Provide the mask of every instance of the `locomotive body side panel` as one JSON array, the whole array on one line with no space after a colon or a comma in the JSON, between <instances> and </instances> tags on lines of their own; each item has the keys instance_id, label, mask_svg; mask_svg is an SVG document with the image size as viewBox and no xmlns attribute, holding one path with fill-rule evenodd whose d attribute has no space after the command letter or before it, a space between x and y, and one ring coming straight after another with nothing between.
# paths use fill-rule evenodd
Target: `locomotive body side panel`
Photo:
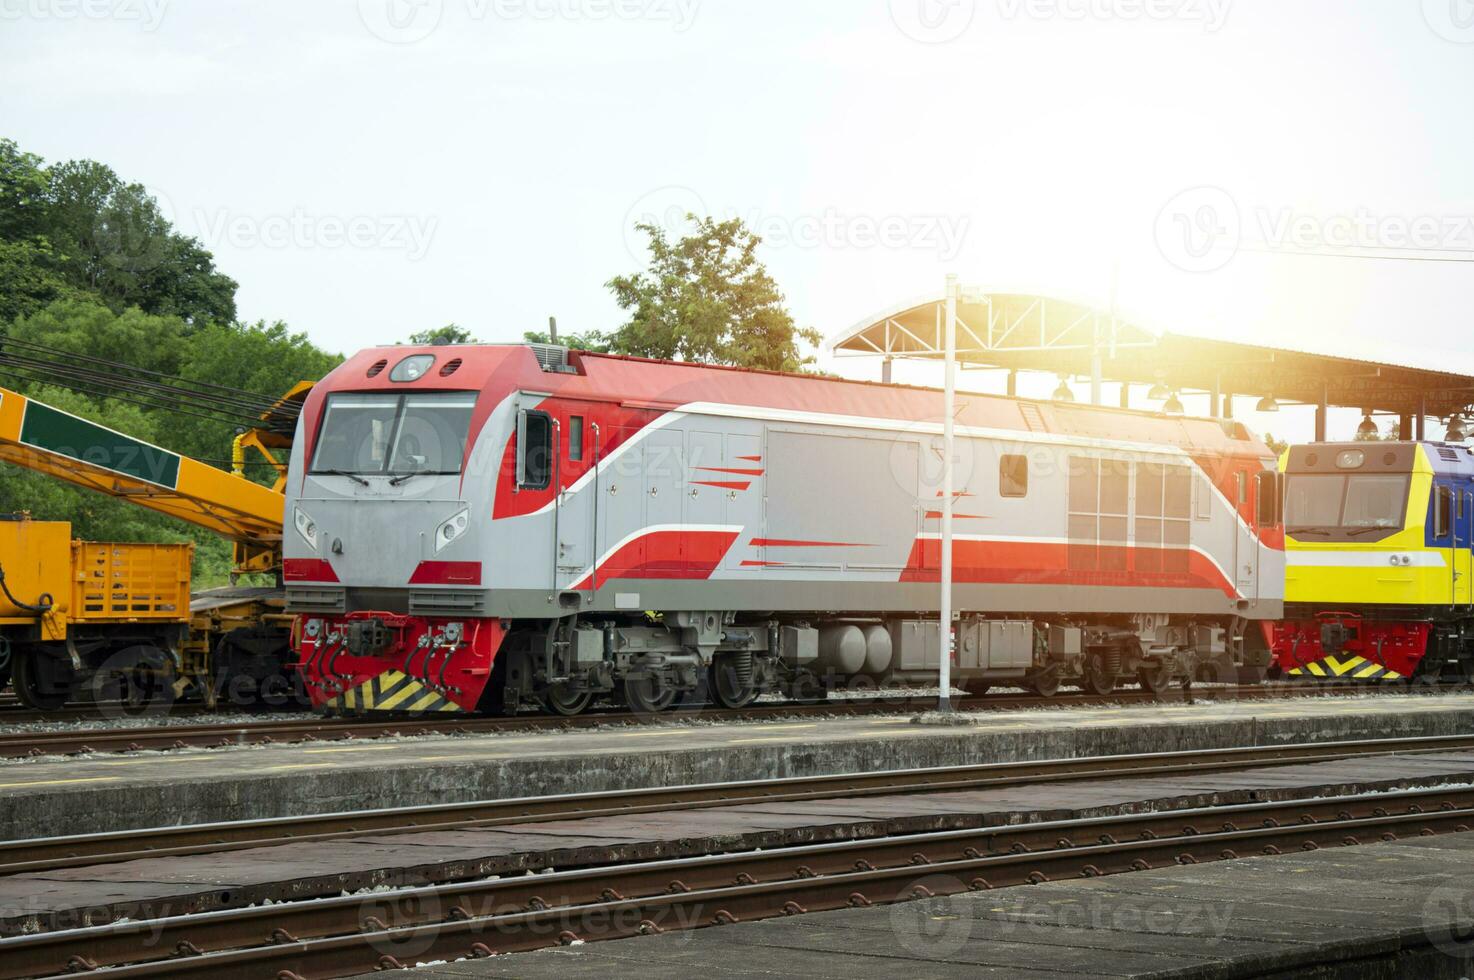
<instances>
[{"instance_id":1,"label":"locomotive body side panel","mask_svg":"<svg viewBox=\"0 0 1474 980\"><path fill-rule=\"evenodd\" d=\"M351 359L315 389L304 411L291 465L285 554L290 608L302 617L302 660L315 700L341 708L473 709L496 687L547 692L649 676L688 683L736 643L766 671L776 668L781 629L868 630L936 614L938 608L941 432L934 391L585 355L547 369L527 347L372 350ZM1274 464L1266 449L1234 423L965 394L959 414L954 607L964 614L1095 625L1093 644L1123 663L1173 663L1199 649L1232 649L1246 621L1280 616L1284 558L1279 530L1256 516L1257 478ZM575 628L604 631L605 663L574 663L598 646L568 633ZM392 377L411 361L424 371L407 381ZM514 652L496 664L504 640Z\"/></svg>"}]
</instances>

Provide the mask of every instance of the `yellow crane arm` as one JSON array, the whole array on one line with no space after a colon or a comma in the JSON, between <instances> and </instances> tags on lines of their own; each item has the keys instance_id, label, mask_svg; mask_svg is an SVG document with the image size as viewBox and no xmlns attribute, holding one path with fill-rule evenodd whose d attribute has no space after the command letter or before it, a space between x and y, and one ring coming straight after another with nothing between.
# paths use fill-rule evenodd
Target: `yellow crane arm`
<instances>
[{"instance_id":1,"label":"yellow crane arm","mask_svg":"<svg viewBox=\"0 0 1474 980\"><path fill-rule=\"evenodd\" d=\"M254 551L279 552L284 516L284 496L276 491L194 459L152 445L0 387L0 460L127 501L210 530Z\"/></svg>"}]
</instances>

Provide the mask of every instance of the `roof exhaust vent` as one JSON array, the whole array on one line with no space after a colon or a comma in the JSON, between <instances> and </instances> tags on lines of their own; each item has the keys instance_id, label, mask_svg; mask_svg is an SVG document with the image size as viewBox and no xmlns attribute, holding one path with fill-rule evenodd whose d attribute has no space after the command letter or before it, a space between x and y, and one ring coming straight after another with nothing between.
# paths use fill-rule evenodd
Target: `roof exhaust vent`
<instances>
[{"instance_id":1,"label":"roof exhaust vent","mask_svg":"<svg viewBox=\"0 0 1474 980\"><path fill-rule=\"evenodd\" d=\"M569 348L560 345L536 343L527 344L537 359L541 368L544 372L573 374L578 372L569 363Z\"/></svg>"}]
</instances>

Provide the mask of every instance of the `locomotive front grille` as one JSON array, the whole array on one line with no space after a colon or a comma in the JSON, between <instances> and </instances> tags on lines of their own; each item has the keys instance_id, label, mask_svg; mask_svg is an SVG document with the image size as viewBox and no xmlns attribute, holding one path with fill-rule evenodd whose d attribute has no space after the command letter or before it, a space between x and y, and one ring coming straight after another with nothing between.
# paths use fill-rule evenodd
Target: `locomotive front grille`
<instances>
[{"instance_id":1,"label":"locomotive front grille","mask_svg":"<svg viewBox=\"0 0 1474 980\"><path fill-rule=\"evenodd\" d=\"M326 613L342 613L346 611L346 594L343 588L304 587L289 587L285 589L286 610L291 613L321 612Z\"/></svg>"},{"instance_id":2,"label":"locomotive front grille","mask_svg":"<svg viewBox=\"0 0 1474 980\"><path fill-rule=\"evenodd\" d=\"M458 615L477 616L483 614L485 607L485 592L480 590L411 590L409 594L409 610L412 615Z\"/></svg>"}]
</instances>

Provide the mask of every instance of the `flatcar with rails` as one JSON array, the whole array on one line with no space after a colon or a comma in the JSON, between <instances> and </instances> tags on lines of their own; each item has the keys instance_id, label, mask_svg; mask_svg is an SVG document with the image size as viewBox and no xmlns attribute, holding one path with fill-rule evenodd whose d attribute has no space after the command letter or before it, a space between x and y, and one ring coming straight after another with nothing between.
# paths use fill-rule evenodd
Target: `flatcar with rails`
<instances>
[{"instance_id":1,"label":"flatcar with rails","mask_svg":"<svg viewBox=\"0 0 1474 980\"><path fill-rule=\"evenodd\" d=\"M601 355L535 345L373 348L350 358L316 386L305 403L289 469L284 570L301 671L314 704L332 711L508 711L533 704L571 715L606 697L646 712L699 696L733 708L773 690L818 697L834 687L936 683L941 629L954 629L953 678L971 690L1006 684L1052 694L1063 682L1101 693L1125 682L1156 689L1210 667L1263 672L1270 657L1258 622L1282 616L1283 552L1274 455L1239 423L967 393L958 400L954 624L939 624L941 393L930 389Z\"/></svg>"},{"instance_id":2,"label":"flatcar with rails","mask_svg":"<svg viewBox=\"0 0 1474 980\"><path fill-rule=\"evenodd\" d=\"M1276 674L1319 680L1474 680L1474 449L1453 443L1374 442L1308 444L1291 447L1284 458L1287 547L1286 619L1269 630Z\"/></svg>"}]
</instances>

